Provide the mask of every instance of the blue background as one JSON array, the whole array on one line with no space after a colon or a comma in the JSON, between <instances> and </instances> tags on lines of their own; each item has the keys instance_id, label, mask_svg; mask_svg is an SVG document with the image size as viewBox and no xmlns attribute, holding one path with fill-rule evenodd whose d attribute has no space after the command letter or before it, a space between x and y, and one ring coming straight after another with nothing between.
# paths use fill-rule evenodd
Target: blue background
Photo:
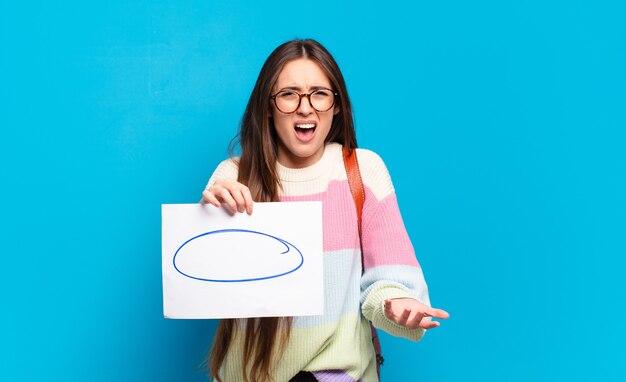
<instances>
[{"instance_id":1,"label":"blue background","mask_svg":"<svg viewBox=\"0 0 626 382\"><path fill-rule=\"evenodd\" d=\"M385 381L430 381L625 380L624 272L626 252L626 7L623 1L520 1L360 2L128 1L0 2L0 93L2 229L0 379L14 381L203 381L199 367L212 339L215 321L171 321L162 318L160 244L160 203L195 203L214 168L225 156L263 60L280 42L297 37L316 37L334 54L344 73L354 105L360 146L376 150L386 161L395 184L403 215L428 281L434 305L447 309L453 317L416 344L383 335Z\"/></svg>"}]
</instances>

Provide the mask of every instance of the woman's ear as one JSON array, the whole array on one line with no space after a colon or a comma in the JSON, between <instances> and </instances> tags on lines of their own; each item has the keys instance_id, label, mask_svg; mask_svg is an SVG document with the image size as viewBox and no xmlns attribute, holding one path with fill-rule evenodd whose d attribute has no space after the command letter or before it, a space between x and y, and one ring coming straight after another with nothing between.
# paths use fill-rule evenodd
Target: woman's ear
<instances>
[{"instance_id":1,"label":"woman's ear","mask_svg":"<svg viewBox=\"0 0 626 382\"><path fill-rule=\"evenodd\" d=\"M333 115L337 115L340 111L340 107L338 105L334 107Z\"/></svg>"}]
</instances>

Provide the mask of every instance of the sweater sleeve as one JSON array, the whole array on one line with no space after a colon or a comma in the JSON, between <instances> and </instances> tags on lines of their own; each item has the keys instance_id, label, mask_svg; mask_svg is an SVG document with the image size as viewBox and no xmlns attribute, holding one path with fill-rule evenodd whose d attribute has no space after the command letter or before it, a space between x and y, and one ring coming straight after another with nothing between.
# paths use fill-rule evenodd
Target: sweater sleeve
<instances>
[{"instance_id":1,"label":"sweater sleeve","mask_svg":"<svg viewBox=\"0 0 626 382\"><path fill-rule=\"evenodd\" d=\"M397 325L384 315L384 301L388 299L410 297L430 306L427 287L421 268L415 256L414 250L402 220L392 182L384 162L377 154L367 150L358 150L359 162L366 193L362 219L362 242L364 257L364 272L361 279L361 305L363 315L377 327L393 335L417 341L423 336L425 330L420 328L412 330Z\"/></svg>"},{"instance_id":2,"label":"sweater sleeve","mask_svg":"<svg viewBox=\"0 0 626 382\"><path fill-rule=\"evenodd\" d=\"M217 180L237 180L238 174L238 158L230 158L221 162L215 170L209 180L205 188L206 189L210 188Z\"/></svg>"}]
</instances>

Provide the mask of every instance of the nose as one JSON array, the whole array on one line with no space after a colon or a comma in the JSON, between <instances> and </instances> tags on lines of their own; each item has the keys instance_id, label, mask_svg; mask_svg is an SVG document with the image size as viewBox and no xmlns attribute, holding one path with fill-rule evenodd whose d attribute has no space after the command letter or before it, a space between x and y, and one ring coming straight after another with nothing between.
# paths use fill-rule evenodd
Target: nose
<instances>
[{"instance_id":1,"label":"nose","mask_svg":"<svg viewBox=\"0 0 626 382\"><path fill-rule=\"evenodd\" d=\"M311 114L313 110L312 106L310 102L310 95L304 94L302 96L301 94L300 104L297 110L298 114L306 115Z\"/></svg>"}]
</instances>

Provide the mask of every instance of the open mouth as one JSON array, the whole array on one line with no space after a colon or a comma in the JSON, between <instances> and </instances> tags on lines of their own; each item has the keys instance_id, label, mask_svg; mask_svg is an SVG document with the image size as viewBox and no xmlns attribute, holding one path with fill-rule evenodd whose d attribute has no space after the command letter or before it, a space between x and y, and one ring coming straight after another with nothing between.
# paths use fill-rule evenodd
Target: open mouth
<instances>
[{"instance_id":1,"label":"open mouth","mask_svg":"<svg viewBox=\"0 0 626 382\"><path fill-rule=\"evenodd\" d=\"M313 139L315 133L316 127L316 123L302 123L294 125L296 136L300 141L304 142L308 142Z\"/></svg>"}]
</instances>

